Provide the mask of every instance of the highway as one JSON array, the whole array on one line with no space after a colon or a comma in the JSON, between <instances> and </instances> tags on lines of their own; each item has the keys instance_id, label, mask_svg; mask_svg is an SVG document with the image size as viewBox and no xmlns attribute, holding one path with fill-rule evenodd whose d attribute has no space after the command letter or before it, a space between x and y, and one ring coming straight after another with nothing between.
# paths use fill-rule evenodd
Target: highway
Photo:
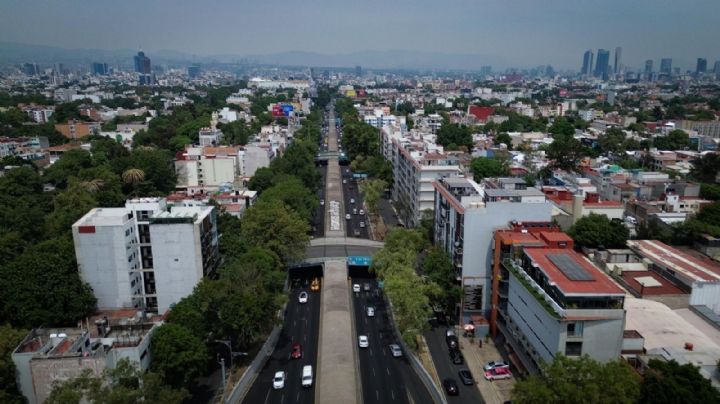
<instances>
[{"instance_id":1,"label":"highway","mask_svg":"<svg viewBox=\"0 0 720 404\"><path fill-rule=\"evenodd\" d=\"M273 353L259 374L244 399L242 403L253 404L269 404L304 403L313 404L315 399L315 386L308 388L302 388L301 383L302 366L312 365L315 377L317 370L317 361L319 325L320 292L310 292L310 282L312 277L321 275L321 267L297 269L292 275L290 295L282 331ZM284 389L273 391L272 380L276 371L285 371L287 375ZM303 357L299 359L290 359L291 345L298 341L303 347ZM298 303L298 296L301 291L307 291L309 295L308 302L304 304Z\"/></svg>"},{"instance_id":2,"label":"highway","mask_svg":"<svg viewBox=\"0 0 720 404\"><path fill-rule=\"evenodd\" d=\"M357 180L353 178L353 174L349 167L341 167L343 182L343 191L345 208L345 212L350 214L350 220L345 220L346 226L346 232L347 236L369 239L367 211L363 216L359 214L360 210L365 210L362 199L362 195L359 189L359 185ZM359 224L364 222L364 227Z\"/></svg>"},{"instance_id":3,"label":"highway","mask_svg":"<svg viewBox=\"0 0 720 404\"><path fill-rule=\"evenodd\" d=\"M389 344L398 342L395 338L389 320L386 306L380 290L377 286L374 278L370 277L366 269L353 268L352 277L352 284L358 284L362 287L366 282L371 286L371 290L352 294L356 335L367 335L370 343L368 348L358 348L359 360L362 384L363 399L365 403L433 403L432 398L422 382L405 357L397 358L393 357L389 350ZM367 317L367 306L375 307L375 317Z\"/></svg>"},{"instance_id":4,"label":"highway","mask_svg":"<svg viewBox=\"0 0 720 404\"><path fill-rule=\"evenodd\" d=\"M313 215L312 223L313 237L323 237L325 232L325 207L324 203L327 203L325 196L325 189L324 185L317 191L317 196L319 201L324 201L323 205L319 204L318 205ZM321 175L322 180L322 184L324 184L326 180L327 166L323 165L317 166L317 168Z\"/></svg>"}]
</instances>

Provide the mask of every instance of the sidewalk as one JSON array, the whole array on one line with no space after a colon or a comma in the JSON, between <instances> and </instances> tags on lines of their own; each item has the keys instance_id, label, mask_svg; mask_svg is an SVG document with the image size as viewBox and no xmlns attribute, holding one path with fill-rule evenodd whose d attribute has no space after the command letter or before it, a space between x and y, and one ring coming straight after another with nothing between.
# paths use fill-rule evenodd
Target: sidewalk
<instances>
[{"instance_id":1,"label":"sidewalk","mask_svg":"<svg viewBox=\"0 0 720 404\"><path fill-rule=\"evenodd\" d=\"M476 385L486 404L502 404L507 401L511 400L511 392L515 383L515 378L504 380L488 381L484 379L484 373L483 368L484 364L490 361L503 359L491 338L487 343L482 339L482 347L479 347L479 340L477 337L472 344L468 338L460 337L460 348L466 360L466 364L476 381Z\"/></svg>"}]
</instances>

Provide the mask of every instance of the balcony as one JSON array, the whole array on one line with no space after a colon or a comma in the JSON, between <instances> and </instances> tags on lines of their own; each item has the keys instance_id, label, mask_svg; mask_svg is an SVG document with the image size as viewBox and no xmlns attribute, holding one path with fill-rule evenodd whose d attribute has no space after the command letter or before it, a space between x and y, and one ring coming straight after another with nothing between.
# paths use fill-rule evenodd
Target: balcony
<instances>
[{"instance_id":1,"label":"balcony","mask_svg":"<svg viewBox=\"0 0 720 404\"><path fill-rule=\"evenodd\" d=\"M504 265L518 280L552 317L559 319L566 316L565 310L552 299L522 268L518 267L516 263L509 259L503 261Z\"/></svg>"}]
</instances>

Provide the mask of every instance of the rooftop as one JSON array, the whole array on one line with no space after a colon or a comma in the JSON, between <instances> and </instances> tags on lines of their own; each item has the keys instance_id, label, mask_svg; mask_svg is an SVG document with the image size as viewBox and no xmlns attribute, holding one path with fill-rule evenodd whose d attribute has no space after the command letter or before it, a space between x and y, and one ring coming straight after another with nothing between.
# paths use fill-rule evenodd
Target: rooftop
<instances>
[{"instance_id":1,"label":"rooftop","mask_svg":"<svg viewBox=\"0 0 720 404\"><path fill-rule=\"evenodd\" d=\"M72 227L85 226L114 226L121 225L130 220L128 209L122 208L94 208L78 220Z\"/></svg>"},{"instance_id":2,"label":"rooftop","mask_svg":"<svg viewBox=\"0 0 720 404\"><path fill-rule=\"evenodd\" d=\"M720 281L720 265L709 259L705 260L691 255L656 240L628 240L627 245L640 255L649 259L657 265L664 267L668 267L677 272L681 273L690 278L699 281Z\"/></svg>"},{"instance_id":3,"label":"rooftop","mask_svg":"<svg viewBox=\"0 0 720 404\"><path fill-rule=\"evenodd\" d=\"M555 286L566 295L608 295L612 294L619 295L625 294L609 277L576 252L566 249L559 249L543 248L541 249L525 249L525 252L547 277L550 284Z\"/></svg>"}]
</instances>

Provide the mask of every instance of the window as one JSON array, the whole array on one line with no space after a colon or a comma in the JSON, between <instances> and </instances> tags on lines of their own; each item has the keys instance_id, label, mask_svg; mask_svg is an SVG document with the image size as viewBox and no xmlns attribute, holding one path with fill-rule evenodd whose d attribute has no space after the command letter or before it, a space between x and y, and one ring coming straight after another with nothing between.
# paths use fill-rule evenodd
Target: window
<instances>
[{"instance_id":1,"label":"window","mask_svg":"<svg viewBox=\"0 0 720 404\"><path fill-rule=\"evenodd\" d=\"M566 356L581 356L582 352L582 342L566 342L565 353Z\"/></svg>"},{"instance_id":2,"label":"window","mask_svg":"<svg viewBox=\"0 0 720 404\"><path fill-rule=\"evenodd\" d=\"M581 337L583 334L583 323L581 322L575 322L573 323L568 323L567 326L567 336L570 337Z\"/></svg>"}]
</instances>

